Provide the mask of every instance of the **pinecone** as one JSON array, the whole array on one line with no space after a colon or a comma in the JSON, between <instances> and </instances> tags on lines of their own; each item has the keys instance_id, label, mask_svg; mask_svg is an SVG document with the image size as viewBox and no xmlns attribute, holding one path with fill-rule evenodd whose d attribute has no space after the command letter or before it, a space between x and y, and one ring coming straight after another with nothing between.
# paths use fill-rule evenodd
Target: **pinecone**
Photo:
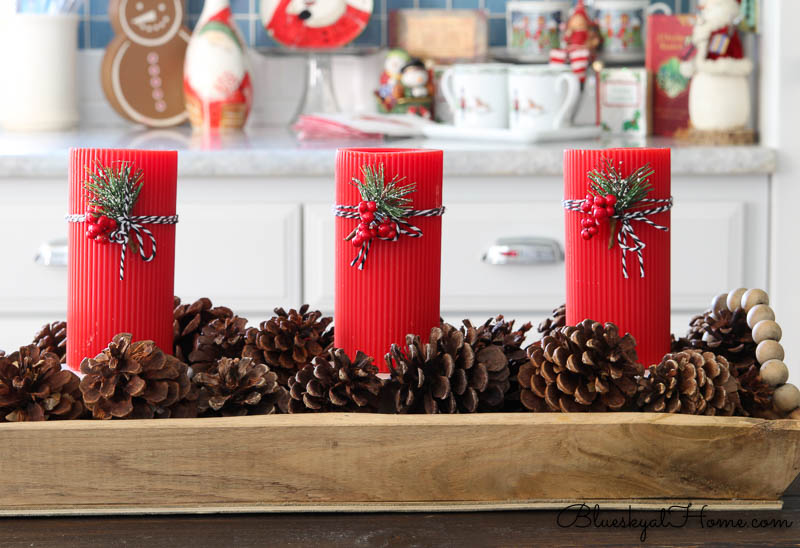
<instances>
[{"instance_id":1,"label":"pinecone","mask_svg":"<svg viewBox=\"0 0 800 548\"><path fill-rule=\"evenodd\" d=\"M710 352L726 358L731 368L731 372L737 377L756 363L755 356L756 345L752 337L752 331L747 324L747 314L744 309L740 308L732 312L726 309L717 312L718 318L714 318L711 309L691 319L688 333L685 338L679 339L673 345L673 350L678 349L689 348L703 352Z\"/></svg>"},{"instance_id":2,"label":"pinecone","mask_svg":"<svg viewBox=\"0 0 800 548\"><path fill-rule=\"evenodd\" d=\"M728 362L724 356L717 356L710 352L704 352L688 349L682 352L667 354L659 364L650 366L648 376L639 379L637 404L645 411L705 415L733 415L740 407L737 380L730 374Z\"/></svg>"},{"instance_id":3,"label":"pinecone","mask_svg":"<svg viewBox=\"0 0 800 548\"><path fill-rule=\"evenodd\" d=\"M79 385L80 381L77 375L68 370L62 370L59 357L53 353L40 351L36 345L30 344L7 356L0 354L0 420L13 421L36 421L80 418L84 413L85 409L83 405Z\"/></svg>"},{"instance_id":4,"label":"pinecone","mask_svg":"<svg viewBox=\"0 0 800 548\"><path fill-rule=\"evenodd\" d=\"M49 324L45 324L35 336L33 342L40 350L43 353L49 352L57 355L61 363L64 363L66 358L66 345L67 325L65 321L57 321Z\"/></svg>"},{"instance_id":5,"label":"pinecone","mask_svg":"<svg viewBox=\"0 0 800 548\"><path fill-rule=\"evenodd\" d=\"M84 402L96 419L124 418L162 418L175 417L179 418L196 416L196 392L187 375L187 366L172 356L166 355L151 341L131 341L131 334L117 334L108 347L94 358L85 358L81 364L81 372L85 375L79 384Z\"/></svg>"},{"instance_id":6,"label":"pinecone","mask_svg":"<svg viewBox=\"0 0 800 548\"><path fill-rule=\"evenodd\" d=\"M741 403L741 415L763 418L774 418L772 399L775 391L775 387L770 386L761 379L759 366L753 364L745 370L739 370L737 379L739 383L738 395ZM731 370L732 375L734 370Z\"/></svg>"},{"instance_id":7,"label":"pinecone","mask_svg":"<svg viewBox=\"0 0 800 548\"><path fill-rule=\"evenodd\" d=\"M234 359L222 358L208 371L195 374L191 381L198 387L198 411L205 416L234 416L264 414L271 414L277 411L286 412L289 398L286 390L277 384L277 375L264 364L256 364L249 358Z\"/></svg>"},{"instance_id":8,"label":"pinecone","mask_svg":"<svg viewBox=\"0 0 800 548\"><path fill-rule=\"evenodd\" d=\"M486 367L489 377L489 387L479 395L479 410L503 410L508 411L519 410L519 386L516 378L521 365L529 359L523 347L527 332L532 328L530 321L514 331L514 321L507 322L501 314L494 318L490 318L476 329L469 320L464 320L461 329L465 336L465 340L472 348L478 362ZM507 367L497 368L496 364L502 357L506 360Z\"/></svg>"},{"instance_id":9,"label":"pinecone","mask_svg":"<svg viewBox=\"0 0 800 548\"><path fill-rule=\"evenodd\" d=\"M636 392L636 377L642 374L643 369L637 360L634 338L630 334L620 337L616 326L611 323L602 324L585 319L581 324L559 328L528 349L530 360L520 368L518 379L522 388L520 397L524 406L533 411L559 411L566 412L623 410L632 403Z\"/></svg>"},{"instance_id":10,"label":"pinecone","mask_svg":"<svg viewBox=\"0 0 800 548\"><path fill-rule=\"evenodd\" d=\"M191 365L189 356L197 347L197 340L202 334L204 329L215 320L224 319L230 319L235 317L231 309L222 306L214 307L211 300L207 298L201 298L191 304L181 304L180 298L174 296L174 318L173 323L174 345L174 354L179 360ZM207 357L203 353L201 362L213 362L216 358ZM227 356L231 352L222 352ZM239 357L235 354L227 357ZM241 319L237 319L238 323L242 323ZM205 367L200 364L199 369ZM213 355L217 353L209 352ZM207 367L211 363L206 363Z\"/></svg>"},{"instance_id":11,"label":"pinecone","mask_svg":"<svg viewBox=\"0 0 800 548\"><path fill-rule=\"evenodd\" d=\"M341 411L352 412L360 411L373 413L377 410L383 382L377 375L378 369L372 362L371 358L359 350L353 362L342 349L330 349L328 358L321 356L314 357L311 364L304 366L289 379L290 396L289 413Z\"/></svg>"},{"instance_id":12,"label":"pinecone","mask_svg":"<svg viewBox=\"0 0 800 548\"><path fill-rule=\"evenodd\" d=\"M195 337L194 349L188 354L188 362L192 369L192 374L205 371L213 367L218 360L224 357L233 358L240 357L244 346L244 337L247 320L236 316L216 318L203 327L201 333Z\"/></svg>"},{"instance_id":13,"label":"pinecone","mask_svg":"<svg viewBox=\"0 0 800 548\"><path fill-rule=\"evenodd\" d=\"M564 304L553 310L552 315L544 320L538 325L537 330L543 337L549 335L557 329L566 326L566 305Z\"/></svg>"},{"instance_id":14,"label":"pinecone","mask_svg":"<svg viewBox=\"0 0 800 548\"><path fill-rule=\"evenodd\" d=\"M493 344L483 347L480 360L463 332L444 322L430 331L429 342L423 345L418 335L406 335L406 346L393 345L385 357L390 370L391 379L387 387L383 411L397 413L472 413L478 410L479 405L490 407L502 404L499 394L504 394L508 381L508 360L500 348Z\"/></svg>"},{"instance_id":15,"label":"pinecone","mask_svg":"<svg viewBox=\"0 0 800 548\"><path fill-rule=\"evenodd\" d=\"M333 318L323 317L320 311L308 312L309 305L305 304L298 310L290 309L288 313L282 308L276 308L274 317L261 323L259 328L250 328L246 330L244 347L241 357L248 357L259 363L266 363L278 376L280 384L286 385L289 378L307 365L311 364L314 357L324 355L333 343L333 329L327 329Z\"/></svg>"}]
</instances>

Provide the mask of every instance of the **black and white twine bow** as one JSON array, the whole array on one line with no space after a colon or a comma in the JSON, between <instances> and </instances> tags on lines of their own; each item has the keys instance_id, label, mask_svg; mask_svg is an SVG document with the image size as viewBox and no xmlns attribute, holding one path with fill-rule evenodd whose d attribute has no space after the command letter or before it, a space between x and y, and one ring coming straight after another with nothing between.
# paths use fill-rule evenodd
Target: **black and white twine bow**
<instances>
[{"instance_id":1,"label":"black and white twine bow","mask_svg":"<svg viewBox=\"0 0 800 548\"><path fill-rule=\"evenodd\" d=\"M178 215L171 216L132 216L116 218L117 226L108 236L109 241L121 245L121 250L119 270L119 279L123 281L124 275L126 252L130 241L131 233L135 236L138 244L138 252L144 262L151 262L156 256L157 249L156 240L151 231L143 225L148 224L178 224ZM66 221L81 223L86 221L87 216L82 214L66 215ZM143 235L149 238L151 244L149 253L145 250L144 239Z\"/></svg>"},{"instance_id":2,"label":"black and white twine bow","mask_svg":"<svg viewBox=\"0 0 800 548\"><path fill-rule=\"evenodd\" d=\"M406 220L410 217L430 217L441 216L445 211L445 206L441 207L421 210L406 210L404 218L395 218L389 217L380 212L375 213L376 225L388 219L394 229L394 236L390 238L376 235L375 238L385 241L396 241L403 235L415 238L421 237L423 233L421 229ZM355 258L351 261L350 266L358 266L358 270L363 270L366 259L372 244L372 239L368 239L361 245ZM337 205L333 208L336 216L351 219L359 219L360 216L357 205Z\"/></svg>"},{"instance_id":3,"label":"black and white twine bow","mask_svg":"<svg viewBox=\"0 0 800 548\"><path fill-rule=\"evenodd\" d=\"M621 258L623 277L629 279L626 257L628 251L636 253L638 258L640 277L645 278L643 250L647 246L636 234L632 224L635 221L643 222L658 230L669 231L668 227L660 225L649 218L649 216L669 211L673 205L673 197L665 199L651 199L647 198L639 200L636 205L646 205L647 207L640 209L628 209L620 214L616 214L611 217L620 223L620 228L617 234L617 241L622 251ZM562 200L563 207L570 211L581 212L581 206L585 200Z\"/></svg>"}]
</instances>

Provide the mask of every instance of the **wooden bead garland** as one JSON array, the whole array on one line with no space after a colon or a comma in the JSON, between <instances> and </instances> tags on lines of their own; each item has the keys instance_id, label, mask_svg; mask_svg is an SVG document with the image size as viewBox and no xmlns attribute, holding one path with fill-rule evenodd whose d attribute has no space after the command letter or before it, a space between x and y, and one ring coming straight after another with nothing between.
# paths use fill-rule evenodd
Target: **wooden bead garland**
<instances>
[{"instance_id":1,"label":"wooden bead garland","mask_svg":"<svg viewBox=\"0 0 800 548\"><path fill-rule=\"evenodd\" d=\"M773 397L773 404L777 410L794 419L800 419L800 390L795 386L787 382L790 372L784 362L785 352L780 342L783 330L775 320L775 313L769 305L769 295L762 289L738 288L728 293L717 295L712 301L711 306L712 316L717 317L720 312L727 310L732 312L743 308L747 313L747 325L751 328L753 340L757 344L755 356L760 366L760 378L770 386L776 387ZM702 339L708 342L706 338L707 332Z\"/></svg>"}]
</instances>

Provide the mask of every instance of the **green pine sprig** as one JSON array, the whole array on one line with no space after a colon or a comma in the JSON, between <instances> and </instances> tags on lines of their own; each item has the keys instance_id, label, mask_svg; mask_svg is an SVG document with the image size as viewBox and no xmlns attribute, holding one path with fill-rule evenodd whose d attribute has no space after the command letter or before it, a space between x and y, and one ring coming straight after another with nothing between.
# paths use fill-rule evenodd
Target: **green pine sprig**
<instances>
[{"instance_id":1,"label":"green pine sprig","mask_svg":"<svg viewBox=\"0 0 800 548\"><path fill-rule=\"evenodd\" d=\"M358 187L362 200L375 202L377 206L377 213L393 219L401 219L407 216L407 212L411 209L412 200L407 196L416 191L416 183L410 183L403 185L399 184L406 179L397 175L389 182L385 182L384 167L381 163L377 168L367 165L362 166L363 180L354 177L351 183Z\"/></svg>"},{"instance_id":2,"label":"green pine sprig","mask_svg":"<svg viewBox=\"0 0 800 548\"><path fill-rule=\"evenodd\" d=\"M123 162L116 168L105 166L97 162L94 171L87 168L88 179L84 184L89 196L89 206L99 215L105 215L113 219L129 217L141 191L143 174L141 169L134 171L130 164Z\"/></svg>"},{"instance_id":3,"label":"green pine sprig","mask_svg":"<svg viewBox=\"0 0 800 548\"><path fill-rule=\"evenodd\" d=\"M594 170L587 174L591 182L589 187L594 195L602 197L612 195L616 197L615 212L621 213L635 206L651 192L652 186L648 180L655 172L649 163L637 169L627 177L622 177L615 167L610 159L606 159L606 171Z\"/></svg>"}]
</instances>

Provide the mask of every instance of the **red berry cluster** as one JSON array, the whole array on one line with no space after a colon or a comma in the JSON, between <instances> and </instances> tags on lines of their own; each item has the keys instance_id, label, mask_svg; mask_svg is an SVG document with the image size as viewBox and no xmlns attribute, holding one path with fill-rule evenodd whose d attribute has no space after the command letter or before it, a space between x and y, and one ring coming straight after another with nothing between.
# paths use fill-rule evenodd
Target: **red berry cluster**
<instances>
[{"instance_id":1,"label":"red berry cluster","mask_svg":"<svg viewBox=\"0 0 800 548\"><path fill-rule=\"evenodd\" d=\"M587 194L581 206L581 211L590 216L581 220L581 235L583 239L588 240L597 234L601 222L611 217L615 214L615 206L617 202L617 197L611 194L604 196L594 196L591 194Z\"/></svg>"},{"instance_id":2,"label":"red berry cluster","mask_svg":"<svg viewBox=\"0 0 800 548\"><path fill-rule=\"evenodd\" d=\"M117 222L113 219L96 211L92 211L87 218L87 225L86 236L100 243L104 244L109 242L109 236L117 227Z\"/></svg>"},{"instance_id":3,"label":"red berry cluster","mask_svg":"<svg viewBox=\"0 0 800 548\"><path fill-rule=\"evenodd\" d=\"M358 206L360 221L355 234L351 241L354 246L358 247L376 237L384 239L394 239L397 234L394 224L387 218L386 218L378 224L375 215L377 208L377 204L373 201L361 201Z\"/></svg>"}]
</instances>

